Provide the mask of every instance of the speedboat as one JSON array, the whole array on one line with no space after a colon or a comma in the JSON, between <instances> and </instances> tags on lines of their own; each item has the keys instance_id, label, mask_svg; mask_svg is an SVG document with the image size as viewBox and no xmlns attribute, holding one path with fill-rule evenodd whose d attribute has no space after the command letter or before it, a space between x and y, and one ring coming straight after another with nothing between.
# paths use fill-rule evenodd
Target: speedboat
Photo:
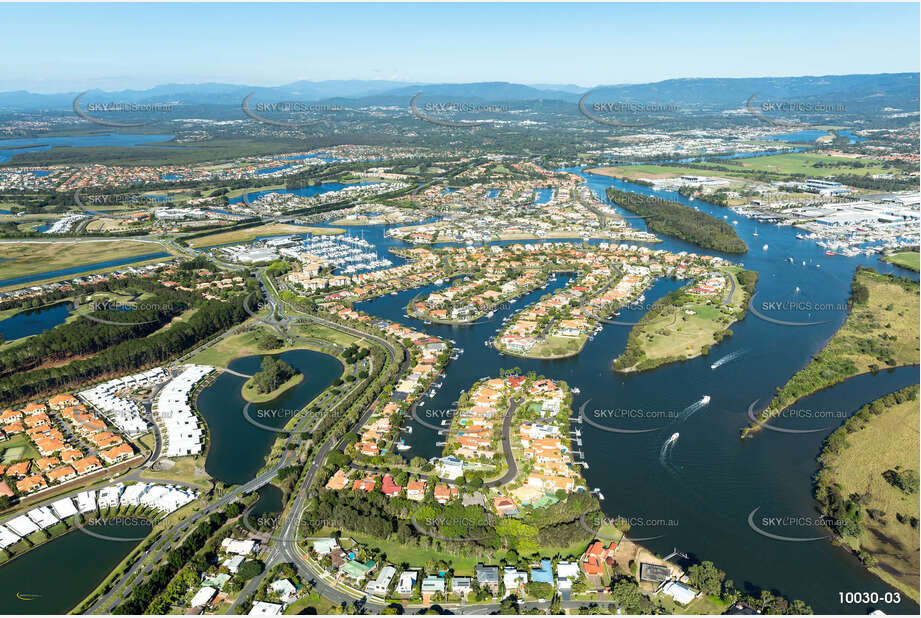
<instances>
[{"instance_id":1,"label":"speedboat","mask_svg":"<svg viewBox=\"0 0 921 618\"><path fill-rule=\"evenodd\" d=\"M704 395L702 399L702 403L704 404L708 404L709 403L711 398L710 397L709 395Z\"/></svg>"}]
</instances>

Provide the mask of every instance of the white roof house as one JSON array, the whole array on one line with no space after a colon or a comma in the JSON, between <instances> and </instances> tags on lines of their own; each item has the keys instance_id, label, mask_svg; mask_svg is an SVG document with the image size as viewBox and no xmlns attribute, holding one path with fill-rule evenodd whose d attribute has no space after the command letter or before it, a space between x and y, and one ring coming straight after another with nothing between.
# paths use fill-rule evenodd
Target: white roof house
<instances>
[{"instance_id":1,"label":"white roof house","mask_svg":"<svg viewBox=\"0 0 921 618\"><path fill-rule=\"evenodd\" d=\"M136 506L141 504L141 496L148 490L149 485L142 483L137 483L126 486L120 498L120 502L121 506Z\"/></svg>"},{"instance_id":2,"label":"white roof house","mask_svg":"<svg viewBox=\"0 0 921 618\"><path fill-rule=\"evenodd\" d=\"M60 521L54 515L49 507L43 506L32 510L27 513L28 517L37 524L40 528L45 529L54 525Z\"/></svg>"},{"instance_id":3,"label":"white roof house","mask_svg":"<svg viewBox=\"0 0 921 618\"><path fill-rule=\"evenodd\" d=\"M7 528L7 527L0 525L0 549L4 549L9 546L14 544L20 540L20 536Z\"/></svg>"},{"instance_id":4,"label":"white roof house","mask_svg":"<svg viewBox=\"0 0 921 618\"><path fill-rule=\"evenodd\" d=\"M39 527L29 518L24 515L20 515L13 519L6 522L6 526L13 532L22 537L27 536L39 530Z\"/></svg>"},{"instance_id":5,"label":"white roof house","mask_svg":"<svg viewBox=\"0 0 921 618\"><path fill-rule=\"evenodd\" d=\"M338 546L337 541L332 538L321 538L313 541L313 549L318 555L325 556Z\"/></svg>"},{"instance_id":6,"label":"white roof house","mask_svg":"<svg viewBox=\"0 0 921 618\"><path fill-rule=\"evenodd\" d=\"M386 595L389 586L397 570L391 565L385 565L380 571L376 579L368 583L365 590L368 594L380 596Z\"/></svg>"},{"instance_id":7,"label":"white roof house","mask_svg":"<svg viewBox=\"0 0 921 618\"><path fill-rule=\"evenodd\" d=\"M210 586L206 586L199 589L190 601L190 607L203 607L210 603L217 593L218 592L216 588Z\"/></svg>"},{"instance_id":8,"label":"white roof house","mask_svg":"<svg viewBox=\"0 0 921 618\"><path fill-rule=\"evenodd\" d=\"M272 603L260 601L255 601L248 615L259 615L268 616L281 615L283 608L281 604Z\"/></svg>"},{"instance_id":9,"label":"white roof house","mask_svg":"<svg viewBox=\"0 0 921 618\"><path fill-rule=\"evenodd\" d=\"M418 571L403 571L400 576L395 591L396 595L402 595L406 596L411 595L418 578Z\"/></svg>"},{"instance_id":10,"label":"white roof house","mask_svg":"<svg viewBox=\"0 0 921 618\"><path fill-rule=\"evenodd\" d=\"M670 596L677 602L683 605L686 605L693 601L697 594L692 590L679 582L671 581L665 584L662 588L661 591Z\"/></svg>"},{"instance_id":11,"label":"white roof house","mask_svg":"<svg viewBox=\"0 0 921 618\"><path fill-rule=\"evenodd\" d=\"M283 579L272 582L269 587L272 591L279 595L279 597L284 603L288 603L296 597L297 590L290 580L286 579Z\"/></svg>"},{"instance_id":12,"label":"white roof house","mask_svg":"<svg viewBox=\"0 0 921 618\"><path fill-rule=\"evenodd\" d=\"M105 487L100 490L98 500L98 505L100 509L116 506L119 504L119 499L123 487L120 483L115 485Z\"/></svg>"},{"instance_id":13,"label":"white roof house","mask_svg":"<svg viewBox=\"0 0 921 618\"><path fill-rule=\"evenodd\" d=\"M78 509L81 514L93 511L96 509L96 494L95 490L89 490L79 493L77 496L77 503Z\"/></svg>"},{"instance_id":14,"label":"white roof house","mask_svg":"<svg viewBox=\"0 0 921 618\"><path fill-rule=\"evenodd\" d=\"M255 549L257 542L251 539L241 540L226 538L221 541L221 547L224 552L245 556L250 554Z\"/></svg>"},{"instance_id":15,"label":"white roof house","mask_svg":"<svg viewBox=\"0 0 921 618\"><path fill-rule=\"evenodd\" d=\"M76 515L78 511L71 498L63 498L51 504L51 508L56 516L60 519L64 519L71 516Z\"/></svg>"}]
</instances>

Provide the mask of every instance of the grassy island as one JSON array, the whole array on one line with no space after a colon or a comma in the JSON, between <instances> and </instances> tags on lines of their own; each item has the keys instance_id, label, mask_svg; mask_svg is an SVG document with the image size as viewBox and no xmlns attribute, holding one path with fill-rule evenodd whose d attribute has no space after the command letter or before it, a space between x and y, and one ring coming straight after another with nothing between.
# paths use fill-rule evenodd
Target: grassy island
<instances>
[{"instance_id":1,"label":"grassy island","mask_svg":"<svg viewBox=\"0 0 921 618\"><path fill-rule=\"evenodd\" d=\"M894 264L903 268L917 272L921 269L921 254L917 251L906 251L887 255L881 258L883 261Z\"/></svg>"},{"instance_id":2,"label":"grassy island","mask_svg":"<svg viewBox=\"0 0 921 618\"><path fill-rule=\"evenodd\" d=\"M758 276L755 272L733 267L726 267L713 274L698 280L659 299L632 329L624 352L612 362L614 370L623 373L650 370L669 363L708 354L712 346L731 334L730 325L743 317Z\"/></svg>"},{"instance_id":3,"label":"grassy island","mask_svg":"<svg viewBox=\"0 0 921 618\"><path fill-rule=\"evenodd\" d=\"M267 356L263 358L261 370L245 382L241 390L243 398L253 403L261 403L273 400L302 381L304 376L284 361L271 356Z\"/></svg>"},{"instance_id":4,"label":"grassy island","mask_svg":"<svg viewBox=\"0 0 921 618\"><path fill-rule=\"evenodd\" d=\"M746 253L748 249L747 245L737 234L734 228L727 223L689 206L655 197L608 188L606 197L621 207L638 215L648 217L647 224L649 231L677 238L694 244L703 248L734 254Z\"/></svg>"},{"instance_id":5,"label":"grassy island","mask_svg":"<svg viewBox=\"0 0 921 618\"><path fill-rule=\"evenodd\" d=\"M847 318L842 326L808 365L799 371L781 388L760 416L760 422L767 421L801 398L860 374L896 367L919 364L919 283L907 278L891 275L883 275L870 268L858 267L855 272L849 301L850 309ZM742 437L749 437L762 426L753 422L743 430Z\"/></svg>"},{"instance_id":6,"label":"grassy island","mask_svg":"<svg viewBox=\"0 0 921 618\"><path fill-rule=\"evenodd\" d=\"M917 602L919 597L917 573L919 568L919 543L918 463L919 437L916 429L919 421L918 385L912 385L870 403L854 414L845 424L830 435L819 458L820 466L815 478L816 484L815 495L820 507L840 541L852 549L866 566L883 580L906 593Z\"/></svg>"}]
</instances>

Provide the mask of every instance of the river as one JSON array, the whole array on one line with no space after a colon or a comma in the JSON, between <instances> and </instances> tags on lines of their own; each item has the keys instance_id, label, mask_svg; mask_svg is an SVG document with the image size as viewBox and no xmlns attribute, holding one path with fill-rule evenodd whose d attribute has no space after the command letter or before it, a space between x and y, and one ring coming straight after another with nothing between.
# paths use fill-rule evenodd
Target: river
<instances>
[{"instance_id":1,"label":"river","mask_svg":"<svg viewBox=\"0 0 921 618\"><path fill-rule=\"evenodd\" d=\"M763 407L775 391L808 362L842 324L853 271L860 264L905 276L906 272L869 257L828 256L811 241L796 239L794 228L768 225L680 195L571 169L583 176L601 199L607 186L675 200L731 222L751 249L745 256L723 256L759 273L758 302L805 301L822 311L761 312L784 321L823 322L812 326L786 326L762 320L751 313L731 327L734 335L713 348L709 355L635 375L614 374L609 363L623 350L630 327L608 325L574 358L543 361L501 356L483 344L496 333L502 319L551 290L539 290L497 313L493 321L469 326L422 325L404 315L405 304L421 290L412 290L355 305L370 314L414 325L435 335L455 340L465 353L447 367L442 388L418 407L419 418L445 418L441 410L454 410L459 393L478 378L498 375L500 369L516 367L566 381L582 391L574 397L574 409L585 405L585 416L599 418L597 411L619 410L622 418L601 417L600 424L621 429L657 428L645 434L623 434L581 425L588 487L601 489L605 514L664 524L633 527L633 538L658 537L643 543L663 555L677 549L699 559L713 561L739 589L764 588L806 601L818 613L867 613L868 605L839 605L838 591L884 591L893 590L862 567L856 558L826 540L811 542L782 542L759 535L748 524L748 515L758 507L760 516L817 518L811 483L822 442L835 426L869 400L918 381L917 367L860 377L813 396L839 420L820 432L791 434L765 430L752 440L740 441L739 432L748 423L747 410L757 399ZM413 421L407 454L428 457L440 454L434 432ZM901 605L876 605L886 613L916 613L919 607L903 594ZM708 254L685 242L666 238L654 248ZM664 280L646 292L646 303L653 302L680 283ZM816 421L784 419L783 425L814 430ZM678 442L660 459L663 442L674 432L681 433ZM374 243L382 230L363 227L364 237ZM735 358L711 370L712 362L733 353ZM817 536L814 527L788 536ZM693 407L705 394L712 397L708 405ZM642 410L642 419L627 416L626 412ZM624 311L619 320L636 321ZM643 228L642 220L630 219L631 224Z\"/></svg>"},{"instance_id":2,"label":"river","mask_svg":"<svg viewBox=\"0 0 921 618\"><path fill-rule=\"evenodd\" d=\"M91 530L118 538L133 539L119 542L98 538L73 530L16 558L11 562L0 567L0 610L6 614L65 614L71 610L105 578L112 569L140 543L136 538L146 536L153 528L147 523L139 530L139 524L114 524L87 526Z\"/></svg>"},{"instance_id":3,"label":"river","mask_svg":"<svg viewBox=\"0 0 921 618\"><path fill-rule=\"evenodd\" d=\"M609 363L623 350L630 327L608 325L575 357L544 362L500 355L483 343L495 335L502 319L567 282L564 275L496 313L494 319L469 326L425 325L404 315L406 303L417 294L438 288L432 285L356 304L356 308L454 340L465 352L448 366L435 397L421 402L419 417L444 418L438 411L454 409L458 395L478 378L498 375L500 369L516 367L566 381L582 391L574 397L574 406L601 425L623 429L655 429L643 434L622 434L581 424L582 450L590 467L584 471L589 487L601 489L605 514L662 523L633 527L632 538L656 537L642 543L663 555L677 549L697 559L713 561L739 589L766 588L806 601L816 612L865 614L871 609L916 615L919 606L905 597L899 605L840 605L838 591L886 592L892 589L863 568L854 557L828 541L783 542L760 535L747 522L754 508L760 517L817 518L811 482L822 441L838 424L868 401L918 381L917 367L858 377L802 400L796 407L823 410L833 419L786 419L774 421L778 427L821 430L797 435L765 430L751 440L738 439L750 406L757 400L761 405L820 349L843 322L851 277L857 264L903 275L907 272L869 257L828 256L811 241L796 239L794 228L768 225L681 195L575 170L603 200L606 186L679 201L731 222L750 247L748 254L726 258L759 272L758 303L790 301L822 310L761 312L784 321L820 322L809 326L787 326L763 320L751 313L731 327L734 335L713 348L709 355L635 375L614 374ZM198 405L209 426L211 441L206 468L213 477L230 484L249 480L262 465L275 434L248 423L241 414L246 403L239 394L244 379L224 373L199 395ZM253 416L269 426L283 426L289 409L300 409L342 372L341 364L325 354L292 350L281 357L305 373L305 380L270 405L252 406ZM440 454L434 432L413 421L407 456L431 457ZM384 235L386 226L358 226L353 230L381 248L405 245ZM647 305L682 283L662 279L646 292ZM665 238L655 249L708 253L680 240ZM259 355L234 360L229 367L247 374L259 370ZM814 526L769 530L790 537L818 536ZM600 416L595 411L642 411L643 415ZM643 311L625 309L618 320L633 322ZM663 442L675 431L681 435L673 447L663 452ZM708 405L699 404L704 394L711 397ZM631 224L643 228L642 220L630 219ZM50 546L62 547L68 536Z\"/></svg>"}]
</instances>

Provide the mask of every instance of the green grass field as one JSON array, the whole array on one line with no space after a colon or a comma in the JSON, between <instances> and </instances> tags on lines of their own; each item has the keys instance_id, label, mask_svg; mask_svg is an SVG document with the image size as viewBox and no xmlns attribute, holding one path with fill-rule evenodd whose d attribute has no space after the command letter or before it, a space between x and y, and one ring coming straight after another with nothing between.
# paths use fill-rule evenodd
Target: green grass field
<instances>
[{"instance_id":1,"label":"green grass field","mask_svg":"<svg viewBox=\"0 0 921 618\"><path fill-rule=\"evenodd\" d=\"M853 159L813 153L788 153L741 159L737 159L738 164L722 162L703 163L698 167L686 167L678 165L665 165L643 164L625 167L605 167L590 171L597 174L631 179L644 179L669 178L685 175L710 175L731 178L746 178L750 172L766 172L784 175L801 174L813 177L822 177L846 174L864 175L886 173L880 162L870 159ZM714 170L708 173L707 168ZM859 162L862 166L854 165Z\"/></svg>"},{"instance_id":2,"label":"green grass field","mask_svg":"<svg viewBox=\"0 0 921 618\"><path fill-rule=\"evenodd\" d=\"M126 240L120 241L68 242L26 242L0 243L0 259L9 261L0 261L0 280L35 275L46 272L132 257L164 251L164 247L157 243ZM108 270L123 268L124 266L108 268ZM65 278L71 278L77 275L69 275Z\"/></svg>"},{"instance_id":3,"label":"green grass field","mask_svg":"<svg viewBox=\"0 0 921 618\"><path fill-rule=\"evenodd\" d=\"M259 237L276 235L303 234L309 233L317 235L340 234L346 231L340 228L322 228L282 224L269 224L225 232L221 232L189 240L189 246L193 248L202 248L233 243L240 243L247 242Z\"/></svg>"},{"instance_id":4,"label":"green grass field","mask_svg":"<svg viewBox=\"0 0 921 618\"><path fill-rule=\"evenodd\" d=\"M861 521L860 547L878 559L878 567L873 570L885 580L907 591L914 591L912 597L917 601L919 597L917 573L921 567L918 532L907 523L900 523L896 518L897 513L919 518L918 494L909 495L890 485L882 476L883 471L899 467L918 470L919 435L917 429L919 421L918 400L901 403L872 418L861 430L847 436L847 447L837 456L832 457L828 462L833 471L832 477L845 497L854 493L869 494L869 501L860 505L865 509L876 509L885 513L885 524L866 517Z\"/></svg>"},{"instance_id":5,"label":"green grass field","mask_svg":"<svg viewBox=\"0 0 921 618\"><path fill-rule=\"evenodd\" d=\"M920 317L918 283L908 282L902 285L872 271L868 272L856 271L854 280L867 288L869 295L866 304L853 306L842 326L807 366L799 371L781 388L761 415L763 421L775 416L797 400L853 376L885 368L919 364L919 323ZM743 433L743 437L761 426L753 422Z\"/></svg>"},{"instance_id":6,"label":"green grass field","mask_svg":"<svg viewBox=\"0 0 921 618\"><path fill-rule=\"evenodd\" d=\"M914 251L897 253L881 258L885 261L913 271L918 272L921 268L921 253Z\"/></svg>"},{"instance_id":7,"label":"green grass field","mask_svg":"<svg viewBox=\"0 0 921 618\"><path fill-rule=\"evenodd\" d=\"M38 452L24 434L18 434L3 442L0 442L0 463L8 464L25 459L34 459L39 457Z\"/></svg>"}]
</instances>

